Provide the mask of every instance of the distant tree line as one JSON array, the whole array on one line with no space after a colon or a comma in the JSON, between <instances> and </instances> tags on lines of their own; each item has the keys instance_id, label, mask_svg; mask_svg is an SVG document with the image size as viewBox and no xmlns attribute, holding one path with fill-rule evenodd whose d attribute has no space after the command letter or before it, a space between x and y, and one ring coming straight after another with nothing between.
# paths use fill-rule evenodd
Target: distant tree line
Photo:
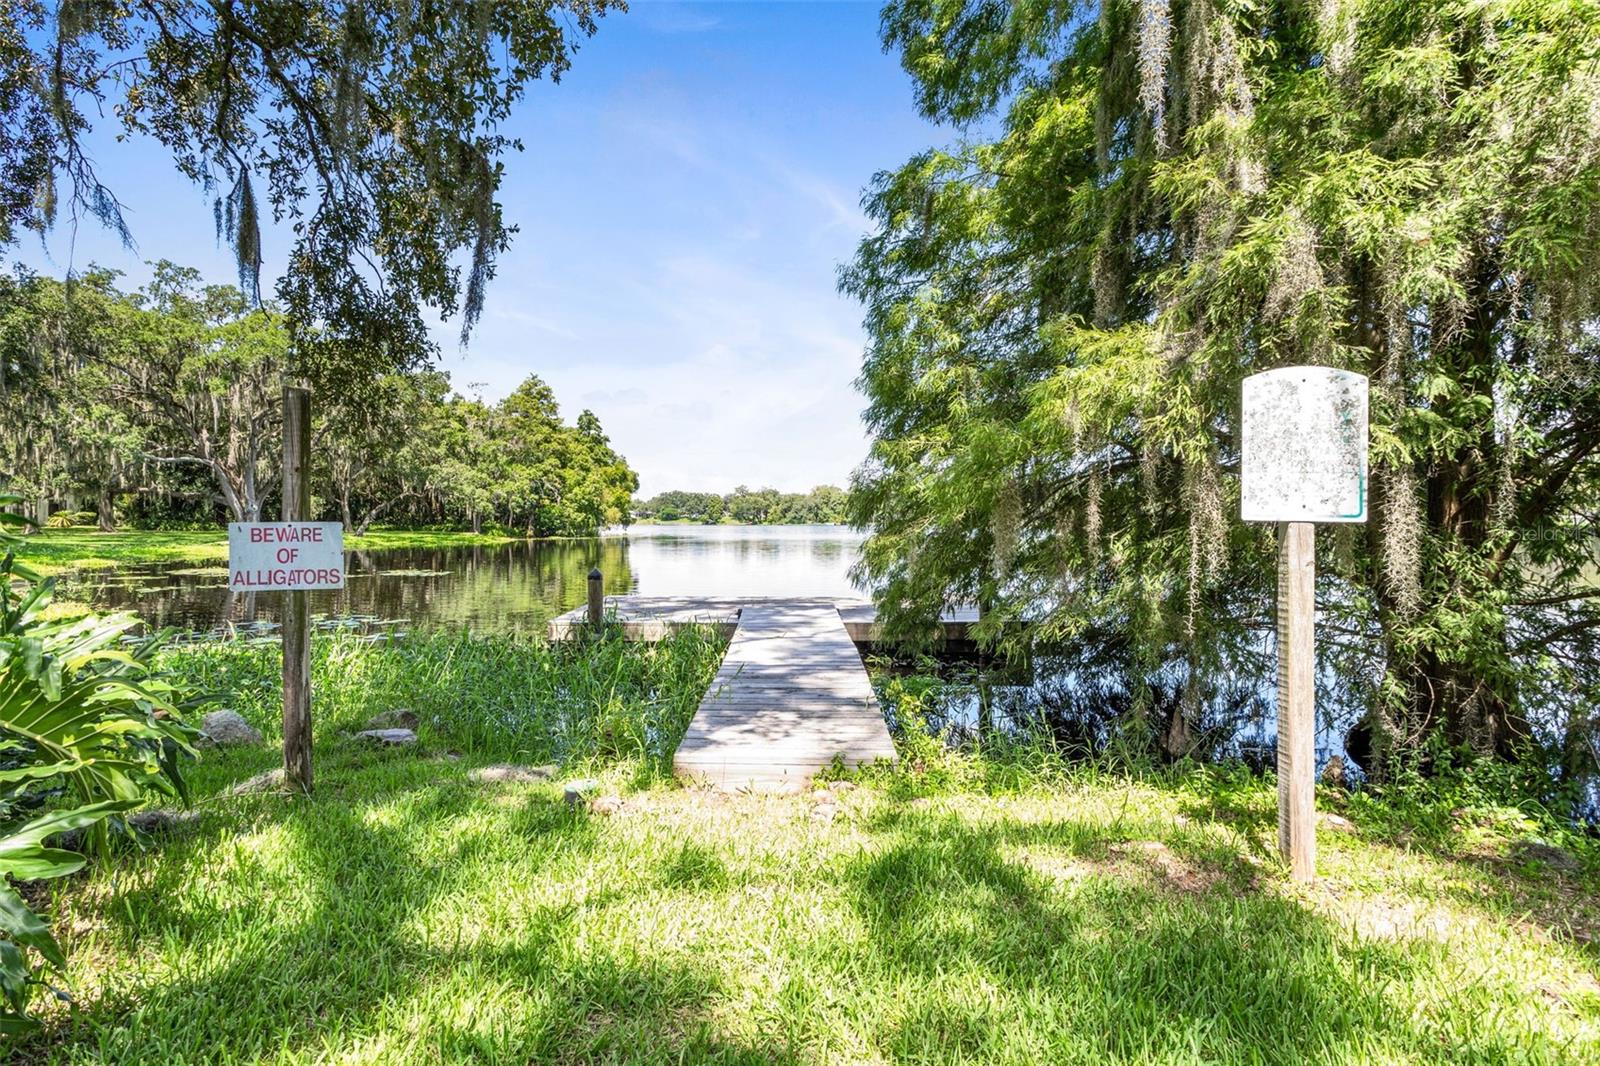
<instances>
[{"instance_id":1,"label":"distant tree line","mask_svg":"<svg viewBox=\"0 0 1600 1066\"><path fill-rule=\"evenodd\" d=\"M807 493L783 493L771 488L755 490L740 485L727 495L681 491L668 491L637 504L634 513L642 520L703 522L710 523L731 522L749 524L822 524L843 523L846 518L847 495L840 487L821 484Z\"/></svg>"},{"instance_id":2,"label":"distant tree line","mask_svg":"<svg viewBox=\"0 0 1600 1066\"><path fill-rule=\"evenodd\" d=\"M7 415L0 427L0 486L30 500L30 517L37 525L94 522L99 528L201 526L274 517L281 476L281 390L292 344L281 313L271 304L257 306L233 285L204 285L196 271L161 261L150 283L133 293L117 289L117 273L93 268L65 283L20 271L0 277L0 398ZM490 523L532 536L592 535L605 525L629 522L637 475L611 446L596 416L587 410L567 426L550 387L534 375L496 405L455 394L441 371L384 373L341 395L326 387L314 397L314 508L359 533L375 522L480 529Z\"/></svg>"}]
</instances>

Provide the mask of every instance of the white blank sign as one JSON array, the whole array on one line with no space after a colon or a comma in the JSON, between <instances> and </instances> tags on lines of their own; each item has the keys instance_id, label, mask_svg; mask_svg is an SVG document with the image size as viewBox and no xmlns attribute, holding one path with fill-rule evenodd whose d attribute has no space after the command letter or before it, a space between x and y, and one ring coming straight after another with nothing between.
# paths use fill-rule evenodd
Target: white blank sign
<instances>
[{"instance_id":1,"label":"white blank sign","mask_svg":"<svg viewBox=\"0 0 1600 1066\"><path fill-rule=\"evenodd\" d=\"M1241 516L1244 521L1338 523L1365 523L1367 516L1368 381L1364 375L1323 367L1302 366L1277 369L1247 377L1243 383L1241 458Z\"/></svg>"},{"instance_id":2,"label":"white blank sign","mask_svg":"<svg viewBox=\"0 0 1600 1066\"><path fill-rule=\"evenodd\" d=\"M229 523L229 557L230 589L234 591L284 591L336 589L346 587L342 541L343 529L339 522Z\"/></svg>"}]
</instances>

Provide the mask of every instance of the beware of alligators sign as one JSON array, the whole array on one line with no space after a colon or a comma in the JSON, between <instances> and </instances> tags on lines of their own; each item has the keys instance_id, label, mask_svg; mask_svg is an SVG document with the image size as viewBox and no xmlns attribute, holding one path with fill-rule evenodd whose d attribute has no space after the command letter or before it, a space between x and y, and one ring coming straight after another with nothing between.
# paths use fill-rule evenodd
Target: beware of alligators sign
<instances>
[{"instance_id":1,"label":"beware of alligators sign","mask_svg":"<svg viewBox=\"0 0 1600 1066\"><path fill-rule=\"evenodd\" d=\"M230 588L234 591L289 591L337 589L345 587L345 575L341 524L336 522L280 522L276 523L229 523L229 558Z\"/></svg>"}]
</instances>

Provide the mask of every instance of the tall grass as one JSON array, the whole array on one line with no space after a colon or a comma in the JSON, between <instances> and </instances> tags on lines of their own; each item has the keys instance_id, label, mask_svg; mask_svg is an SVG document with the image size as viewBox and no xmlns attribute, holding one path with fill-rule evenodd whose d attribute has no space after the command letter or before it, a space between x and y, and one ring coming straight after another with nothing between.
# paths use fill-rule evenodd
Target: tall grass
<instances>
[{"instance_id":1,"label":"tall grass","mask_svg":"<svg viewBox=\"0 0 1600 1066\"><path fill-rule=\"evenodd\" d=\"M228 785L277 761L268 745L209 753L196 768L196 822L50 888L77 1005L51 1005L43 1031L0 1053L25 1062L674 1063L1257 1063L1600 1062L1599 898L1593 867L1533 869L1511 836L1463 811L1450 841L1403 841L1343 797L1354 824L1322 834L1318 884L1289 884L1276 858L1272 784L1241 769L1074 762L1024 732L962 739L929 728L931 687L913 679L884 687L903 758L806 796L720 796L693 789L621 790L617 803L591 808L565 802L560 781L485 781L471 772L488 761L560 761L564 772L659 775L719 660L722 644L704 630L653 646L606 641L553 646L525 638L429 630L377 646L348 633L316 637L317 787L312 796L230 791ZM168 652L163 667L207 687L276 738L280 655L274 645L230 641ZM421 745L396 752L340 740L377 712L405 707L420 716Z\"/></svg>"},{"instance_id":2,"label":"tall grass","mask_svg":"<svg viewBox=\"0 0 1600 1066\"><path fill-rule=\"evenodd\" d=\"M628 763L647 776L670 770L671 757L720 661L725 644L710 629L692 628L662 642L646 644L612 640L553 643L522 635L473 634L460 630L420 629L397 639L375 643L347 631L316 635L313 644L313 718L318 742L364 727L375 714L406 709L417 714L421 739L469 755L561 765L568 769ZM219 704L237 711L270 738L281 735L281 647L273 642L221 641L174 649L161 659L160 668L215 695Z\"/></svg>"}]
</instances>

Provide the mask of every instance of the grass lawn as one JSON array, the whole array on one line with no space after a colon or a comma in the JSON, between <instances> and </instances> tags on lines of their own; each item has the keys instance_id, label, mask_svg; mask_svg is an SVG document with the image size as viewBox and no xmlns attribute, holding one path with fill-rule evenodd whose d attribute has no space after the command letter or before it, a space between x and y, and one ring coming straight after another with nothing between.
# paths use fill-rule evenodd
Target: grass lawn
<instances>
[{"instance_id":1,"label":"grass lawn","mask_svg":"<svg viewBox=\"0 0 1600 1066\"><path fill-rule=\"evenodd\" d=\"M125 531L107 534L90 529L43 530L28 537L18 556L42 573L56 573L71 569L102 569L125 564L179 562L207 563L227 560L227 535L225 529L202 531ZM348 549L434 548L509 543L516 539L504 535L376 529L361 537L347 536L344 541Z\"/></svg>"},{"instance_id":2,"label":"grass lawn","mask_svg":"<svg viewBox=\"0 0 1600 1066\"><path fill-rule=\"evenodd\" d=\"M57 1061L666 1062L1600 1062L1600 999L1594 951L1572 939L1596 930L1595 898L1476 863L1330 834L1317 888L1294 890L1266 855L1271 797L1263 787L1223 812L1195 788L1104 777L1003 797L967 794L914 797L877 784L839 793L832 822L810 798L731 797L665 788L630 794L609 818L565 806L556 784L475 784L445 751L371 752L325 745L317 796L211 799L195 831L68 887L60 897L80 1007L32 1051ZM267 751L228 756L211 769L243 777L273 762Z\"/></svg>"},{"instance_id":3,"label":"grass lawn","mask_svg":"<svg viewBox=\"0 0 1600 1066\"><path fill-rule=\"evenodd\" d=\"M1272 784L1216 769L1138 774L1058 770L1051 775L968 775L969 787L934 786L927 768L870 773L816 795L731 796L679 788L660 772L693 706L692 688L717 662L703 644L666 650L654 664L600 651L577 673L537 645L505 642L477 652L462 638L434 638L397 663L392 650L332 641L316 664L322 693L316 796L224 795L225 785L273 766L269 650L203 651L177 669L245 692L239 707L269 734L264 747L209 754L190 776L201 795L199 823L47 890L69 953L76 1009L54 1008L22 1058L82 1062L494 1062L1519 1063L1600 1061L1600 898L1593 863L1568 873L1507 857L1529 826L1515 811L1461 809L1420 837L1361 799L1321 798L1350 815L1350 831L1323 831L1319 883L1296 888L1275 860ZM560 782L477 783L468 771L496 761L539 762L561 756L564 776L595 773L620 805L568 806ZM363 714L404 700L420 710L420 745L374 751L340 734ZM466 727L536 705L535 731ZM527 680L545 662L568 682ZM651 727L628 733L641 708L655 709Z\"/></svg>"}]
</instances>

